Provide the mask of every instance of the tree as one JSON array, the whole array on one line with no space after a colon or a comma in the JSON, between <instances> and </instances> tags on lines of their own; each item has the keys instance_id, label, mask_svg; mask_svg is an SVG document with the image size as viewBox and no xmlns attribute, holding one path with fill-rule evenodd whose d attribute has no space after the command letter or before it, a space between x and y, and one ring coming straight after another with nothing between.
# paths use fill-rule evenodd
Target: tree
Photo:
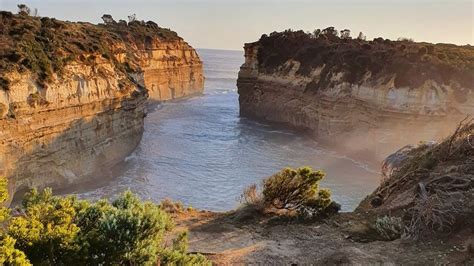
<instances>
[{"instance_id":1,"label":"tree","mask_svg":"<svg viewBox=\"0 0 474 266\"><path fill-rule=\"evenodd\" d=\"M335 36L337 37L338 35L338 31L333 27L328 27L324 29L323 29L321 33L322 34L326 35Z\"/></svg>"},{"instance_id":2,"label":"tree","mask_svg":"<svg viewBox=\"0 0 474 266\"><path fill-rule=\"evenodd\" d=\"M366 41L366 36L361 32L360 32L357 38L357 40Z\"/></svg>"},{"instance_id":3,"label":"tree","mask_svg":"<svg viewBox=\"0 0 474 266\"><path fill-rule=\"evenodd\" d=\"M104 23L108 25L112 24L115 24L116 22L110 14L104 14L101 18L104 22Z\"/></svg>"},{"instance_id":4,"label":"tree","mask_svg":"<svg viewBox=\"0 0 474 266\"><path fill-rule=\"evenodd\" d=\"M137 20L136 14L131 14L133 15L129 15L128 18L128 22L131 23Z\"/></svg>"},{"instance_id":5,"label":"tree","mask_svg":"<svg viewBox=\"0 0 474 266\"><path fill-rule=\"evenodd\" d=\"M243 197L246 199L246 203L251 205L255 204L262 210L269 210L273 209L280 210L284 210L290 213L297 212L306 216L315 216L327 214L338 211L340 206L331 200L331 194L329 190L323 189L319 189L319 183L325 175L323 171L314 171L308 167L305 167L296 169L286 168L264 180L263 183L262 196L257 194L256 184L245 190Z\"/></svg>"},{"instance_id":6,"label":"tree","mask_svg":"<svg viewBox=\"0 0 474 266\"><path fill-rule=\"evenodd\" d=\"M152 21L147 21L146 23L147 27L157 30L159 29L159 28L158 24Z\"/></svg>"},{"instance_id":7,"label":"tree","mask_svg":"<svg viewBox=\"0 0 474 266\"><path fill-rule=\"evenodd\" d=\"M345 29L341 31L340 32L340 37L343 39L349 39L351 38L350 34L350 30L349 29Z\"/></svg>"},{"instance_id":8,"label":"tree","mask_svg":"<svg viewBox=\"0 0 474 266\"><path fill-rule=\"evenodd\" d=\"M314 37L317 38L318 38L321 33L321 30L319 29L315 29L313 32Z\"/></svg>"},{"instance_id":9,"label":"tree","mask_svg":"<svg viewBox=\"0 0 474 266\"><path fill-rule=\"evenodd\" d=\"M263 193L265 202L270 205L278 209L286 209L295 210L308 202L308 200L315 197L319 187L319 181L322 180L325 174L320 171L313 172L310 168L300 168L296 170L290 168L286 168L265 180L264 179Z\"/></svg>"},{"instance_id":10,"label":"tree","mask_svg":"<svg viewBox=\"0 0 474 266\"><path fill-rule=\"evenodd\" d=\"M17 5L18 9L18 13L22 15L30 15L31 11L31 10L27 5L23 4L19 4Z\"/></svg>"}]
</instances>

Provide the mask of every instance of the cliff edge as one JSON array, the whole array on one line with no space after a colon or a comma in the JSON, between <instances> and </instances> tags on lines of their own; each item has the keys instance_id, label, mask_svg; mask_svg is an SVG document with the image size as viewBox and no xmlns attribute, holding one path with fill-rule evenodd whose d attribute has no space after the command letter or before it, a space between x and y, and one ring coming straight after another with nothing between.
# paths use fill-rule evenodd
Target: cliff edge
<instances>
[{"instance_id":1,"label":"cliff edge","mask_svg":"<svg viewBox=\"0 0 474 266\"><path fill-rule=\"evenodd\" d=\"M301 31L288 31L262 36L258 42L245 44L245 61L239 73L238 88L241 115L285 123L310 130L321 139L342 146L346 152L368 152L378 160L382 159L398 147L424 140L438 139L447 135L452 127L467 115L474 115L474 47L445 44L416 43L411 41L392 41L380 38L369 41L338 36L333 28L328 28L317 34L308 34Z\"/></svg>"},{"instance_id":2,"label":"cliff edge","mask_svg":"<svg viewBox=\"0 0 474 266\"><path fill-rule=\"evenodd\" d=\"M168 208L174 212L178 226L188 228L190 235L190 251L204 254L216 264L273 264L277 261L282 264L325 265L364 265L449 264L472 265L474 261L473 245L474 237L474 120L465 120L452 134L440 143L423 143L416 146L407 146L387 157L382 166L382 178L380 186L363 200L354 212L342 212L331 216L313 220L307 218L282 216L270 212L264 213L248 208L244 205L235 210L224 213L180 209L176 207Z\"/></svg>"},{"instance_id":3,"label":"cliff edge","mask_svg":"<svg viewBox=\"0 0 474 266\"><path fill-rule=\"evenodd\" d=\"M124 21L115 22L111 17L102 24L97 25L81 22L67 22L45 17L31 17L24 13L17 15L7 12L0 12L0 174L8 177L11 192L32 187L63 186L80 180L119 162L134 150L142 136L147 99L159 101L174 99L202 92L204 81L201 62L195 50L174 32L160 27L154 22L132 21L128 23Z\"/></svg>"}]
</instances>

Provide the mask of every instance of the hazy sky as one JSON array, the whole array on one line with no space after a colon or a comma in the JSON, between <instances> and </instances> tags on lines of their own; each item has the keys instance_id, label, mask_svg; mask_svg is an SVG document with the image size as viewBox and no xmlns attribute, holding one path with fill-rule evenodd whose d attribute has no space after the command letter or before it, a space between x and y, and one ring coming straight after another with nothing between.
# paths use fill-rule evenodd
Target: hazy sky
<instances>
[{"instance_id":1,"label":"hazy sky","mask_svg":"<svg viewBox=\"0 0 474 266\"><path fill-rule=\"evenodd\" d=\"M116 19L126 19L127 15L136 13L138 19L153 20L161 26L171 28L196 48L215 48L240 50L245 42L257 41L261 34L271 32L275 30L280 31L288 28L308 30L333 26L339 29L349 28L355 36L361 30L370 39L381 36L385 38L395 39L402 36L412 38L418 41L454 43L459 44L474 44L474 36L473 0L335 0L329 1L309 0L170 0L41 0L0 0L0 9L15 11L17 3L24 3L32 8L37 7L40 15L54 17L65 20L78 21L100 22L101 15L105 13L111 14Z\"/></svg>"}]
</instances>

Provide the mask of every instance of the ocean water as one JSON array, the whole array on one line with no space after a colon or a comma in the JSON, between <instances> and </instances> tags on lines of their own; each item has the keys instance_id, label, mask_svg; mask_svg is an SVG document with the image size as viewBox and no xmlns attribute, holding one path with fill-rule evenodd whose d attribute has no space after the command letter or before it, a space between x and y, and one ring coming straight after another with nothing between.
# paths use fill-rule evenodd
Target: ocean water
<instances>
[{"instance_id":1,"label":"ocean water","mask_svg":"<svg viewBox=\"0 0 474 266\"><path fill-rule=\"evenodd\" d=\"M165 198L181 201L196 208L218 211L230 210L238 206L239 196L246 186L255 183L285 167L309 166L315 169L323 169L327 174L321 185L332 190L334 199L341 204L344 211L349 211L355 208L359 202L378 185L378 169L370 169L367 165L330 150L324 149L314 140L296 131L239 117L238 95L236 85L237 72L244 59L242 51L197 50L203 60L206 79L204 95L180 101L160 104L151 107L145 121L145 131L141 143L132 155L126 158L122 164L97 177L94 182L68 189L62 193L73 193L82 198L110 198L125 190L129 189L143 198L158 202Z\"/></svg>"}]
</instances>

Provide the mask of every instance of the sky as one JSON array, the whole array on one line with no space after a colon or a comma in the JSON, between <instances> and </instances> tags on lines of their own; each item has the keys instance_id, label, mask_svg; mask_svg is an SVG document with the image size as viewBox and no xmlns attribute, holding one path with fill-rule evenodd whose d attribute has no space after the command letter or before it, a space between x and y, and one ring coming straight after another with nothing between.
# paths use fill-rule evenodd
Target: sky
<instances>
[{"instance_id":1,"label":"sky","mask_svg":"<svg viewBox=\"0 0 474 266\"><path fill-rule=\"evenodd\" d=\"M474 44L474 0L323 0L189 0L39 0L0 0L0 9L16 12L18 3L25 3L31 8L37 8L40 16L54 17L63 20L76 21L101 22L101 14L111 14L116 20L126 19L128 15L135 13L138 19L155 21L162 27L170 28L176 32L195 48L205 48L241 50L244 43L256 41L262 34L289 29L311 31L317 28L335 27L339 29L349 28L356 37L361 30L370 39L381 37L392 39L407 37L415 40L435 43Z\"/></svg>"}]
</instances>

